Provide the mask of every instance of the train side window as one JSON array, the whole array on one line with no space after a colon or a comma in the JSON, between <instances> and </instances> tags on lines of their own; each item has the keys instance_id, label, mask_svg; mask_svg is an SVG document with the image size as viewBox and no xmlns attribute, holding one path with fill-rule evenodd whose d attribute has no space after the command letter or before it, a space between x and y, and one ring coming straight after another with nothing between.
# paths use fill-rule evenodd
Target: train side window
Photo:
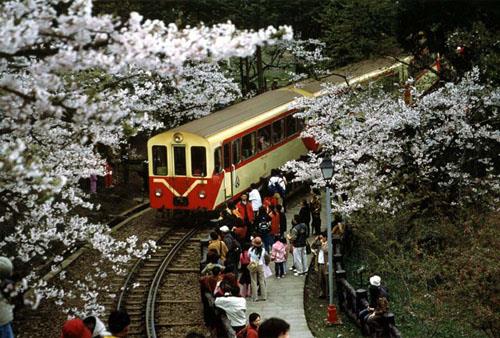
<instances>
[{"instance_id":1,"label":"train side window","mask_svg":"<svg viewBox=\"0 0 500 338\"><path fill-rule=\"evenodd\" d=\"M173 147L174 159L174 169L175 175L186 175L186 154L185 147L183 146L175 146Z\"/></svg>"},{"instance_id":2,"label":"train side window","mask_svg":"<svg viewBox=\"0 0 500 338\"><path fill-rule=\"evenodd\" d=\"M232 164L236 164L240 162L241 149L240 144L241 146L241 139L237 139L232 142Z\"/></svg>"},{"instance_id":3,"label":"train side window","mask_svg":"<svg viewBox=\"0 0 500 338\"><path fill-rule=\"evenodd\" d=\"M304 130L305 126L305 120L301 118L297 118L296 121L297 119L297 128L299 132L302 132Z\"/></svg>"},{"instance_id":4,"label":"train side window","mask_svg":"<svg viewBox=\"0 0 500 338\"><path fill-rule=\"evenodd\" d=\"M256 150L255 137L255 133L251 133L242 137L242 159L246 159L250 157L255 154Z\"/></svg>"},{"instance_id":5,"label":"train side window","mask_svg":"<svg viewBox=\"0 0 500 338\"><path fill-rule=\"evenodd\" d=\"M229 155L231 154L230 143L225 143L223 147L224 164L224 168L229 168L231 164L230 161L231 156Z\"/></svg>"},{"instance_id":6,"label":"train side window","mask_svg":"<svg viewBox=\"0 0 500 338\"><path fill-rule=\"evenodd\" d=\"M268 125L258 130L257 135L257 150L260 151L267 149L270 145L271 129L271 125Z\"/></svg>"},{"instance_id":7,"label":"train side window","mask_svg":"<svg viewBox=\"0 0 500 338\"><path fill-rule=\"evenodd\" d=\"M285 119L285 128L286 134L285 132L286 137L288 137L296 133L297 131L296 119L292 116L294 115L288 115Z\"/></svg>"},{"instance_id":8,"label":"train side window","mask_svg":"<svg viewBox=\"0 0 500 338\"><path fill-rule=\"evenodd\" d=\"M153 174L155 175L159 175L166 176L167 174L167 150L166 146L154 146L152 147L153 167Z\"/></svg>"},{"instance_id":9,"label":"train side window","mask_svg":"<svg viewBox=\"0 0 500 338\"><path fill-rule=\"evenodd\" d=\"M207 172L206 163L206 151L205 147L199 146L193 146L195 147L191 147L191 172L192 176L194 176L205 177Z\"/></svg>"},{"instance_id":10,"label":"train side window","mask_svg":"<svg viewBox=\"0 0 500 338\"><path fill-rule=\"evenodd\" d=\"M217 147L214 151L214 171L215 173L219 173L221 172L223 168L222 159L222 149L221 147Z\"/></svg>"},{"instance_id":11,"label":"train side window","mask_svg":"<svg viewBox=\"0 0 500 338\"><path fill-rule=\"evenodd\" d=\"M277 120L279 121L275 121L272 125L272 140L273 144L280 142L284 137L284 120Z\"/></svg>"}]
</instances>

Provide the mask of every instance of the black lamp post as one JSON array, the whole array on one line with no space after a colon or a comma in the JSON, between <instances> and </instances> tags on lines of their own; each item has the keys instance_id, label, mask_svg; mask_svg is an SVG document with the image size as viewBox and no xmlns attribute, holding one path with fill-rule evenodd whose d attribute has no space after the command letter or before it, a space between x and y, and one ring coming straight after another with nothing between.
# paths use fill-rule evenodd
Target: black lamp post
<instances>
[{"instance_id":1,"label":"black lamp post","mask_svg":"<svg viewBox=\"0 0 500 338\"><path fill-rule=\"evenodd\" d=\"M333 295L333 257L332 234L332 226L331 203L331 185L330 187L332 176L333 178L334 167L333 163L329 154L326 154L322 161L320 165L321 172L323 177L326 182L326 217L327 227L328 253L328 270L329 292L329 298L328 315L327 319L328 323L333 324L337 324L340 322L337 318Z\"/></svg>"}]
</instances>

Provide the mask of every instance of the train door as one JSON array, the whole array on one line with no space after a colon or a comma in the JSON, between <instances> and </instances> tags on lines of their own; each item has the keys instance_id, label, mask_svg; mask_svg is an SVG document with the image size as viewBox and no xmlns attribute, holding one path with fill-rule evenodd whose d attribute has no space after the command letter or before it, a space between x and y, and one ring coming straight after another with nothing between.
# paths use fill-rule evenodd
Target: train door
<instances>
[{"instance_id":1,"label":"train door","mask_svg":"<svg viewBox=\"0 0 500 338\"><path fill-rule=\"evenodd\" d=\"M232 197L233 195L232 173L231 152L231 143L225 143L223 146L223 152L224 184L225 198L226 200Z\"/></svg>"}]
</instances>

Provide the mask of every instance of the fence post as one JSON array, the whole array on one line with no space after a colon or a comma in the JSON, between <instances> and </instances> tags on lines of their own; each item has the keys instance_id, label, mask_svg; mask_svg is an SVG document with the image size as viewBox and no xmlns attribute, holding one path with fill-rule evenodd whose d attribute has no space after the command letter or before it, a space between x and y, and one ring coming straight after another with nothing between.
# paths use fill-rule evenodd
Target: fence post
<instances>
[{"instance_id":1,"label":"fence post","mask_svg":"<svg viewBox=\"0 0 500 338\"><path fill-rule=\"evenodd\" d=\"M389 313L384 314L383 319L383 328L385 336L390 337L390 333L391 331L390 327L391 325L395 326L395 317L393 313L389 312Z\"/></svg>"},{"instance_id":2,"label":"fence post","mask_svg":"<svg viewBox=\"0 0 500 338\"><path fill-rule=\"evenodd\" d=\"M339 306L342 309L344 309L344 296L343 283L342 285L341 279L346 279L346 271L341 269L342 270L336 270L335 272L337 293Z\"/></svg>"},{"instance_id":3,"label":"fence post","mask_svg":"<svg viewBox=\"0 0 500 338\"><path fill-rule=\"evenodd\" d=\"M365 305L367 301L367 290L363 289L357 289L356 292L356 314L359 315L359 312L366 307L365 306ZM364 303L363 301L364 299Z\"/></svg>"}]
</instances>

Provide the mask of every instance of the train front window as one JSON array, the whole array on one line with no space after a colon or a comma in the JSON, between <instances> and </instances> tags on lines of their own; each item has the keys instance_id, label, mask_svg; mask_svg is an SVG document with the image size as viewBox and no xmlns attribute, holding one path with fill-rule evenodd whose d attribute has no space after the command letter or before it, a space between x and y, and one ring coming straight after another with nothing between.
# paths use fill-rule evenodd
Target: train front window
<instances>
[{"instance_id":1,"label":"train front window","mask_svg":"<svg viewBox=\"0 0 500 338\"><path fill-rule=\"evenodd\" d=\"M153 169L153 174L155 175L159 175L166 176L167 174L167 148L164 146L154 146L152 147Z\"/></svg>"},{"instance_id":2,"label":"train front window","mask_svg":"<svg viewBox=\"0 0 500 338\"><path fill-rule=\"evenodd\" d=\"M186 154L185 147L183 146L175 146L173 147L174 159L174 167L175 175L181 175L185 176L186 174Z\"/></svg>"},{"instance_id":3,"label":"train front window","mask_svg":"<svg viewBox=\"0 0 500 338\"><path fill-rule=\"evenodd\" d=\"M215 173L219 173L223 170L222 157L222 149L221 147L217 147L214 151L214 169Z\"/></svg>"},{"instance_id":4,"label":"train front window","mask_svg":"<svg viewBox=\"0 0 500 338\"><path fill-rule=\"evenodd\" d=\"M207 173L206 166L206 151L205 147L197 146L195 147L191 147L191 172L192 176L206 177L206 171Z\"/></svg>"}]
</instances>

